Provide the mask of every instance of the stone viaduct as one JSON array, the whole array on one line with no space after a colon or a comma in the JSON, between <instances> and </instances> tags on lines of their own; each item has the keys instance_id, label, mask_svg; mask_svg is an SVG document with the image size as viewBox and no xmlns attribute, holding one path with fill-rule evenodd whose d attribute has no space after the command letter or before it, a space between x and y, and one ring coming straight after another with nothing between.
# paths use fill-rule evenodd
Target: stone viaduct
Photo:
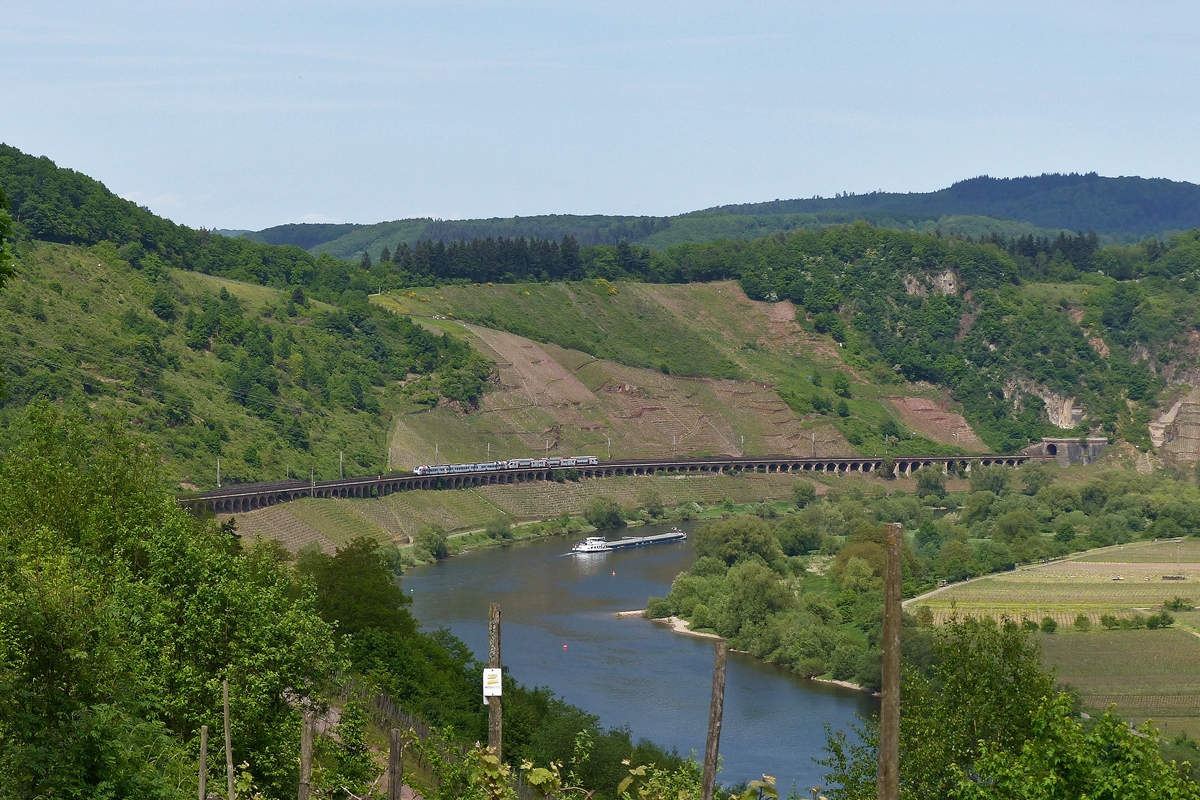
<instances>
[{"instance_id":1,"label":"stone viaduct","mask_svg":"<svg viewBox=\"0 0 1200 800\"><path fill-rule=\"evenodd\" d=\"M492 484L554 480L556 470L545 468L495 470L452 475L424 476L397 474L323 481L291 481L251 484L238 484L207 492L179 497L180 504L195 511L207 510L219 514L242 513L305 497L328 498L354 498L379 497L401 491L451 489ZM884 457L846 457L800 458L780 456L750 458L724 457L611 461L574 469L583 478L692 473L817 473L839 475L878 473L883 467ZM898 475L909 475L922 467L933 466L942 469L969 472L973 467L994 465L1017 466L1031 460L1045 461L1048 455L1005 455L892 457L893 468Z\"/></svg>"}]
</instances>

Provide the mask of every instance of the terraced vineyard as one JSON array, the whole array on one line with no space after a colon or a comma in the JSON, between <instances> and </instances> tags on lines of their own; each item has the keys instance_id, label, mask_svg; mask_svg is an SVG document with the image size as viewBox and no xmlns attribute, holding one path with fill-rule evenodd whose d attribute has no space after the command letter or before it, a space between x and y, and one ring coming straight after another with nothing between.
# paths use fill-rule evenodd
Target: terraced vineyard
<instances>
[{"instance_id":1,"label":"terraced vineyard","mask_svg":"<svg viewBox=\"0 0 1200 800\"><path fill-rule=\"evenodd\" d=\"M1129 630L1057 633L1052 635L1039 634L1046 665L1055 668L1058 679L1079 693L1086 709L1093 713L1101 713L1113 704L1120 715L1138 724L1150 718L1167 738L1184 731L1194 738L1200 736L1200 638L1191 629L1177 628L1165 630Z\"/></svg>"}]
</instances>

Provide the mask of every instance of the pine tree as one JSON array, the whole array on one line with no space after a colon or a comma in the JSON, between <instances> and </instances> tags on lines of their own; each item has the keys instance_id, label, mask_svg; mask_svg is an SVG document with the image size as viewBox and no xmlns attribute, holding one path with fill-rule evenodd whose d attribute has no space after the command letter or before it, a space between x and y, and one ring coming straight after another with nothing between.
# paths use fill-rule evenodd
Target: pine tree
<instances>
[{"instance_id":1,"label":"pine tree","mask_svg":"<svg viewBox=\"0 0 1200 800\"><path fill-rule=\"evenodd\" d=\"M379 263L391 262L392 258L389 250L385 244L382 250L379 259Z\"/></svg>"},{"instance_id":2,"label":"pine tree","mask_svg":"<svg viewBox=\"0 0 1200 800\"><path fill-rule=\"evenodd\" d=\"M366 270L372 268L372 260L369 252L365 251L361 255L360 265L362 269Z\"/></svg>"}]
</instances>

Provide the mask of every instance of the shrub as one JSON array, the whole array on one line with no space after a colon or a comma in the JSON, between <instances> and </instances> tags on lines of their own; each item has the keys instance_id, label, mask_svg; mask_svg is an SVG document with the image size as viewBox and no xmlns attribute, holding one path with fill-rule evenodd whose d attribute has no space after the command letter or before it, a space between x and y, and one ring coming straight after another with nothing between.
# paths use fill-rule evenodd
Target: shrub
<instances>
[{"instance_id":1,"label":"shrub","mask_svg":"<svg viewBox=\"0 0 1200 800\"><path fill-rule=\"evenodd\" d=\"M1146 627L1150 629L1165 628L1172 626L1175 620L1173 616L1165 610L1151 615L1146 619Z\"/></svg>"},{"instance_id":2,"label":"shrub","mask_svg":"<svg viewBox=\"0 0 1200 800\"><path fill-rule=\"evenodd\" d=\"M934 620L934 616L932 610L929 606L923 605L918 607L915 614L918 624L922 627L932 627Z\"/></svg>"},{"instance_id":3,"label":"shrub","mask_svg":"<svg viewBox=\"0 0 1200 800\"><path fill-rule=\"evenodd\" d=\"M841 399L836 406L836 412L840 418L848 418L851 414L849 406L845 399Z\"/></svg>"},{"instance_id":4,"label":"shrub","mask_svg":"<svg viewBox=\"0 0 1200 800\"><path fill-rule=\"evenodd\" d=\"M1056 621L1051 616L1045 616L1040 625L1040 630L1044 633L1051 634L1056 632L1058 626Z\"/></svg>"},{"instance_id":5,"label":"shrub","mask_svg":"<svg viewBox=\"0 0 1200 800\"><path fill-rule=\"evenodd\" d=\"M1034 621L1025 617L1022 621L1021 626L1022 629L1029 632L1036 632L1038 629L1038 624Z\"/></svg>"},{"instance_id":6,"label":"shrub","mask_svg":"<svg viewBox=\"0 0 1200 800\"><path fill-rule=\"evenodd\" d=\"M485 526L485 531L488 537L494 540L507 540L513 538L510 520L504 516L500 516L488 521Z\"/></svg>"},{"instance_id":7,"label":"shrub","mask_svg":"<svg viewBox=\"0 0 1200 800\"><path fill-rule=\"evenodd\" d=\"M839 371L834 373L832 388L836 395L843 398L851 398L850 382L849 377L844 373Z\"/></svg>"},{"instance_id":8,"label":"shrub","mask_svg":"<svg viewBox=\"0 0 1200 800\"><path fill-rule=\"evenodd\" d=\"M1074 626L1078 631L1085 632L1090 630L1091 626L1091 622L1089 617L1082 613L1077 615L1074 622Z\"/></svg>"},{"instance_id":9,"label":"shrub","mask_svg":"<svg viewBox=\"0 0 1200 800\"><path fill-rule=\"evenodd\" d=\"M1194 606L1190 599L1177 596L1177 597L1165 602L1163 607L1168 610L1177 612L1193 610Z\"/></svg>"},{"instance_id":10,"label":"shrub","mask_svg":"<svg viewBox=\"0 0 1200 800\"><path fill-rule=\"evenodd\" d=\"M657 598L651 597L648 601L646 611L646 616L652 619L656 619L668 617L672 615L672 609L666 598Z\"/></svg>"},{"instance_id":11,"label":"shrub","mask_svg":"<svg viewBox=\"0 0 1200 800\"><path fill-rule=\"evenodd\" d=\"M1102 614L1100 621L1102 626L1108 630L1113 630L1120 627L1120 621L1113 614Z\"/></svg>"}]
</instances>

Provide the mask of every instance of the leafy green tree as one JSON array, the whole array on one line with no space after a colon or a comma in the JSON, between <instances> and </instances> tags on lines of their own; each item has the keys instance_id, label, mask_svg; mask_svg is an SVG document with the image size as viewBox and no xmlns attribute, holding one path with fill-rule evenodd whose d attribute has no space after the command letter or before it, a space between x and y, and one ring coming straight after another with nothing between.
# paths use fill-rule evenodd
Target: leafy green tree
<instances>
[{"instance_id":1,"label":"leafy green tree","mask_svg":"<svg viewBox=\"0 0 1200 800\"><path fill-rule=\"evenodd\" d=\"M589 524L599 529L608 529L625 527L625 520L620 505L613 498L606 496L600 496L591 501L585 509L584 516Z\"/></svg>"},{"instance_id":2,"label":"leafy green tree","mask_svg":"<svg viewBox=\"0 0 1200 800\"><path fill-rule=\"evenodd\" d=\"M915 473L918 494L922 496L932 496L942 498L946 495L945 482L945 477L941 470L931 465L920 469Z\"/></svg>"},{"instance_id":3,"label":"leafy green tree","mask_svg":"<svg viewBox=\"0 0 1200 800\"><path fill-rule=\"evenodd\" d=\"M790 514L779 521L775 527L775 534L785 555L792 556L802 555L820 548L821 544L821 534L812 523L799 514Z\"/></svg>"},{"instance_id":4,"label":"leafy green tree","mask_svg":"<svg viewBox=\"0 0 1200 800\"><path fill-rule=\"evenodd\" d=\"M448 533L438 524L429 524L419 527L414 538L414 546L424 551L437 560L441 560L449 556L448 541Z\"/></svg>"},{"instance_id":5,"label":"leafy green tree","mask_svg":"<svg viewBox=\"0 0 1200 800\"><path fill-rule=\"evenodd\" d=\"M839 371L835 371L832 386L834 393L840 397L848 399L851 397L851 385L849 377L843 372ZM848 416L844 414L840 416Z\"/></svg>"},{"instance_id":6,"label":"leafy green tree","mask_svg":"<svg viewBox=\"0 0 1200 800\"><path fill-rule=\"evenodd\" d=\"M360 701L352 700L342 709L337 727L338 741L335 750L336 763L332 773L326 776L326 782L332 787L332 796L340 800L365 795L380 771L366 738L368 719Z\"/></svg>"},{"instance_id":7,"label":"leafy green tree","mask_svg":"<svg viewBox=\"0 0 1200 800\"><path fill-rule=\"evenodd\" d=\"M1051 634L1056 632L1058 626L1057 622L1052 616L1044 616L1040 624L1040 631L1047 634Z\"/></svg>"},{"instance_id":8,"label":"leafy green tree","mask_svg":"<svg viewBox=\"0 0 1200 800\"><path fill-rule=\"evenodd\" d=\"M638 494L638 501L640 508L652 517L657 519L664 515L664 505L660 494L652 487L643 487Z\"/></svg>"},{"instance_id":9,"label":"leafy green tree","mask_svg":"<svg viewBox=\"0 0 1200 800\"><path fill-rule=\"evenodd\" d=\"M969 481L972 492L988 491L997 496L1003 495L1009 488L1012 472L1010 468L998 465L993 465L984 467L976 467L971 472Z\"/></svg>"},{"instance_id":10,"label":"leafy green tree","mask_svg":"<svg viewBox=\"0 0 1200 800\"><path fill-rule=\"evenodd\" d=\"M313 583L316 589L318 611L323 619L336 626L340 635L356 635L370 628L397 629L414 634L415 622L404 606L412 602L392 579L392 572L377 540L363 536L338 549L333 557L314 550L302 552L297 564L298 572Z\"/></svg>"},{"instance_id":11,"label":"leafy green tree","mask_svg":"<svg viewBox=\"0 0 1200 800\"><path fill-rule=\"evenodd\" d=\"M817 497L816 488L811 482L802 480L796 481L793 485L793 501L798 508L802 509L815 502Z\"/></svg>"},{"instance_id":12,"label":"leafy green tree","mask_svg":"<svg viewBox=\"0 0 1200 800\"><path fill-rule=\"evenodd\" d=\"M1013 624L970 618L951 622L939 628L933 644L938 662L929 676L909 668L903 673L900 754L902 796L914 798L947 797L959 784L962 773L971 771L987 745L989 752L1019 754L1036 733L1029 724L1044 703L1055 697L1053 679L1041 669L1039 647ZM834 787L825 790L831 800L861 800L875 796L878 758L878 723L874 718L866 723L859 743L852 742L843 731L830 735L826 745L828 756L822 763L830 769L827 779Z\"/></svg>"},{"instance_id":13,"label":"leafy green tree","mask_svg":"<svg viewBox=\"0 0 1200 800\"><path fill-rule=\"evenodd\" d=\"M731 565L738 561L748 559L757 555L769 563L778 555L779 546L768 523L756 516L739 516L729 519L711 523L701 527L692 535L694 551L698 557L713 556Z\"/></svg>"}]
</instances>

